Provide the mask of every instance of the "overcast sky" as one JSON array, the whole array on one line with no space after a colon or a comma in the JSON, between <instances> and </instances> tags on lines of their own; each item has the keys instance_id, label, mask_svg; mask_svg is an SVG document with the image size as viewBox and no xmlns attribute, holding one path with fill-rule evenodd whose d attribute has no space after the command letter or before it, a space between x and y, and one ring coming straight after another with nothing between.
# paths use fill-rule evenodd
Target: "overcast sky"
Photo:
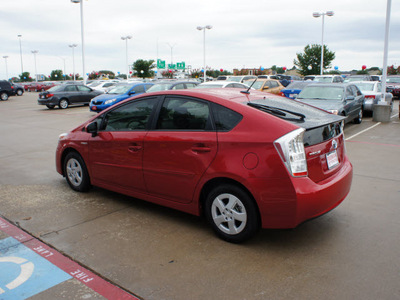
<instances>
[{"instance_id":1,"label":"overcast sky","mask_svg":"<svg viewBox=\"0 0 400 300\"><path fill-rule=\"evenodd\" d=\"M322 18L312 18L312 12L334 11L334 17L325 17L324 44L337 55L331 67L338 66L339 70L361 69L361 65L383 67L384 36L387 0L303 0L288 0L278 1L256 0L251 1L235 0L147 0L143 1L123 0L84 0L85 59L86 73L101 70L126 73L125 52L125 41L121 41L121 36L132 35L128 43L128 55L130 64L139 59L158 59L165 60L167 64L171 62L171 44L173 51L173 62L184 62L194 68L201 68L203 63L203 32L196 30L196 26L213 25L212 29L206 31L206 65L214 69L252 68L277 66L291 68L297 53L301 53L307 44L321 44ZM21 74L21 60L18 35L21 33L23 70L35 74L33 50L37 50L37 73L49 75L52 69L64 69L67 74L72 73L72 50L67 45L74 43L79 44L75 51L75 71L82 75L82 59L80 13L80 5L67 0L2 0L0 8L0 79L6 79L6 64L3 56L8 55L7 63L9 77ZM388 64L400 65L400 1L392 1Z\"/></svg>"}]
</instances>

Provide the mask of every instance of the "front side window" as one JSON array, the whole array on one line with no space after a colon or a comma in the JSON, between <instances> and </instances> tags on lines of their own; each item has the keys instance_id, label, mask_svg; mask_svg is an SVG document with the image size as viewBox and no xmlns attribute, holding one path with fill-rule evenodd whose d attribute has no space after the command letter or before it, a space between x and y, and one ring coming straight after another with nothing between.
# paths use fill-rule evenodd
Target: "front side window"
<instances>
[{"instance_id":1,"label":"front side window","mask_svg":"<svg viewBox=\"0 0 400 300\"><path fill-rule=\"evenodd\" d=\"M133 90L134 91L136 92L134 93L144 93L145 91L144 86L142 85L137 85L139 86L135 86Z\"/></svg>"},{"instance_id":2,"label":"front side window","mask_svg":"<svg viewBox=\"0 0 400 300\"><path fill-rule=\"evenodd\" d=\"M206 130L209 126L209 119L210 113L208 104L206 102L198 101L193 99L177 98L167 98L164 102L160 112L160 115L157 124L157 129L166 130Z\"/></svg>"},{"instance_id":3,"label":"front side window","mask_svg":"<svg viewBox=\"0 0 400 300\"><path fill-rule=\"evenodd\" d=\"M185 89L185 85L182 83L183 84L178 84L173 87L172 89L175 90Z\"/></svg>"},{"instance_id":4,"label":"front side window","mask_svg":"<svg viewBox=\"0 0 400 300\"><path fill-rule=\"evenodd\" d=\"M105 115L103 124L102 125L102 129L106 131L123 131L142 130L146 129L151 114L154 109L157 102L157 98L148 98L138 101L132 101L125 105L122 105L111 111Z\"/></svg>"}]
</instances>

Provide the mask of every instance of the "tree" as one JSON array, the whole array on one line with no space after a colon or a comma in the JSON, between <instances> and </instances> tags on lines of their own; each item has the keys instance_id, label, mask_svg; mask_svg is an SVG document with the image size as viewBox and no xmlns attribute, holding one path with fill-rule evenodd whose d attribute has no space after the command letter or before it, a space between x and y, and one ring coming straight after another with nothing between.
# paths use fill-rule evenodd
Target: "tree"
<instances>
[{"instance_id":1,"label":"tree","mask_svg":"<svg viewBox=\"0 0 400 300\"><path fill-rule=\"evenodd\" d=\"M320 68L321 58L321 45L315 44L307 45L304 49L304 53L297 53L297 61L295 58L294 63L299 69L299 73L303 75L303 76L307 75L320 74L321 70ZM323 68L326 69L330 67L332 62L335 58L335 52L329 51L328 47L324 45L324 57Z\"/></svg>"},{"instance_id":2,"label":"tree","mask_svg":"<svg viewBox=\"0 0 400 300\"><path fill-rule=\"evenodd\" d=\"M57 81L64 80L64 78L62 70L53 70L52 72L51 70L50 79L52 81Z\"/></svg>"},{"instance_id":3,"label":"tree","mask_svg":"<svg viewBox=\"0 0 400 300\"><path fill-rule=\"evenodd\" d=\"M30 73L28 72L23 72L20 76L19 74L20 80L21 82L25 82L29 81L30 82L34 80L30 77Z\"/></svg>"},{"instance_id":4,"label":"tree","mask_svg":"<svg viewBox=\"0 0 400 300\"><path fill-rule=\"evenodd\" d=\"M154 60L149 60L137 59L133 64L133 70L135 70L138 77L146 78L153 77L154 75L154 71L150 70L155 67Z\"/></svg>"}]
</instances>

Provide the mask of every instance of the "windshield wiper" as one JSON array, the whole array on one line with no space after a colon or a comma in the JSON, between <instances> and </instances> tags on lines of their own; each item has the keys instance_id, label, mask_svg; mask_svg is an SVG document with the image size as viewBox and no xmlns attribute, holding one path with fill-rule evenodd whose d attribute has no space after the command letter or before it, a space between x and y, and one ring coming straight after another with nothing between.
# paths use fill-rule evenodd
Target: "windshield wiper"
<instances>
[{"instance_id":1,"label":"windshield wiper","mask_svg":"<svg viewBox=\"0 0 400 300\"><path fill-rule=\"evenodd\" d=\"M276 107L273 107L265 105L253 103L247 103L247 105L264 111L275 115L281 117L285 117L287 116L286 112L287 113L300 117L300 120L303 121L306 117L305 115L300 113Z\"/></svg>"}]
</instances>

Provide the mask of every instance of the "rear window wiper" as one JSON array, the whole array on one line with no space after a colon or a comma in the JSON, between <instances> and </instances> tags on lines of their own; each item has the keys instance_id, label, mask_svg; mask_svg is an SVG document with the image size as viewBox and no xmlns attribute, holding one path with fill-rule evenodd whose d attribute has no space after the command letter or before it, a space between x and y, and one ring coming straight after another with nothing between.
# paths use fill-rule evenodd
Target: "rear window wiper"
<instances>
[{"instance_id":1,"label":"rear window wiper","mask_svg":"<svg viewBox=\"0 0 400 300\"><path fill-rule=\"evenodd\" d=\"M247 105L264 111L275 115L279 117L286 117L287 115L286 113L299 117L302 122L306 117L305 115L300 113L276 107L269 106L260 104L252 103L247 103Z\"/></svg>"}]
</instances>

